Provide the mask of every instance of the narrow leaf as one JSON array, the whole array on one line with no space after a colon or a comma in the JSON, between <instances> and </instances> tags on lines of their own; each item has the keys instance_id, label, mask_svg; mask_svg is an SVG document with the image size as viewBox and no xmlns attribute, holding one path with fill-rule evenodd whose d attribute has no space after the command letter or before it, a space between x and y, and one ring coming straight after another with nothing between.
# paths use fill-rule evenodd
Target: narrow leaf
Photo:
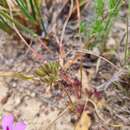
<instances>
[{"instance_id":1,"label":"narrow leaf","mask_svg":"<svg viewBox=\"0 0 130 130\"><path fill-rule=\"evenodd\" d=\"M16 0L16 1L22 12L30 21L34 22L34 19L31 15L26 5L27 4L22 1L24 0Z\"/></svg>"}]
</instances>

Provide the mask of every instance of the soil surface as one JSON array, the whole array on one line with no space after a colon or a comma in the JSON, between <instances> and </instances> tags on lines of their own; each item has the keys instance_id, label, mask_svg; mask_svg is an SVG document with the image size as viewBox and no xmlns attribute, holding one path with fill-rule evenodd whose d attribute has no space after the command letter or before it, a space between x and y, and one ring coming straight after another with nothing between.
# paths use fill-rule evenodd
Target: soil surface
<instances>
[{"instance_id":1,"label":"soil surface","mask_svg":"<svg viewBox=\"0 0 130 130\"><path fill-rule=\"evenodd\" d=\"M94 48L92 51L96 56L88 54L84 54L82 61L83 63L83 87L92 90L96 90L100 92L94 92L92 96L89 96L95 103L97 107L94 107L94 104L88 104L88 109L91 120L91 125L90 130L130 130L130 80L125 69L120 67L124 61L124 47L125 41L123 40L123 36L126 29L125 19L125 11L120 12L120 17L114 24L112 30L108 39L106 43L107 51L114 47L116 51L113 53L110 51L105 52L101 55L114 64L115 64L115 66L110 63L107 61L97 56L101 53L98 48ZM28 125L27 130L46 130L44 129L53 130L74 130L75 126L75 122L78 121L76 114L67 109L66 103L68 99L65 94L61 94L63 90L59 90L55 88L51 89L48 89L47 85L39 82L21 80L14 77L0 77L0 118L2 118L2 115L8 113L13 113L16 121L20 120L24 120ZM32 46L35 49L42 52L43 56L40 60L35 57L25 45L21 40L15 40L13 36L10 36L2 31L0 31L0 71L3 72L13 72L11 71L23 72L27 74L32 74L36 68L43 64L47 61L51 61L58 60L58 56L57 45L55 44L55 40L50 41L48 47L54 53L49 53L43 48L41 49L39 43L33 43ZM77 25L70 20L66 28L63 41L64 42L65 52L67 55L66 61L72 59L78 51L82 50L84 44L82 39L80 39L78 35L74 30L76 30ZM54 8L55 9L53 14L52 21L47 27L49 33L50 28L54 27L52 31L56 31L58 37L61 33L63 24L61 16L57 21L57 28L55 28L55 15L58 11ZM78 61L73 65L69 69L69 74L75 77L79 78L80 61ZM84 16L86 9L81 12L83 18L91 18ZM91 12L87 12L87 16L91 16ZM75 96L71 98L75 101ZM117 71L114 67L118 68ZM50 8L50 14L52 13Z\"/></svg>"}]
</instances>

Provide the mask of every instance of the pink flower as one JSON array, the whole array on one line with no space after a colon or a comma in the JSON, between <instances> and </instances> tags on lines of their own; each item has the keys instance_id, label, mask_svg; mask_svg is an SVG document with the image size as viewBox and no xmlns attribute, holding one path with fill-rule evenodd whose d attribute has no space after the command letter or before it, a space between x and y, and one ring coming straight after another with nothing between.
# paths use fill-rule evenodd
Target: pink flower
<instances>
[{"instance_id":1,"label":"pink flower","mask_svg":"<svg viewBox=\"0 0 130 130\"><path fill-rule=\"evenodd\" d=\"M25 130L26 128L26 124L23 122L16 122L18 123L14 124L14 119L13 115L4 115L2 119L2 126L3 130Z\"/></svg>"}]
</instances>

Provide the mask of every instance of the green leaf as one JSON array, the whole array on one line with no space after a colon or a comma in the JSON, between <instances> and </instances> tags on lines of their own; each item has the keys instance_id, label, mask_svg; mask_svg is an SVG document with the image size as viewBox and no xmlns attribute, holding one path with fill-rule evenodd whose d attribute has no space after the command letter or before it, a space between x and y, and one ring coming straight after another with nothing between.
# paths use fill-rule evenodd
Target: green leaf
<instances>
[{"instance_id":1,"label":"green leaf","mask_svg":"<svg viewBox=\"0 0 130 130\"><path fill-rule=\"evenodd\" d=\"M109 8L110 10L114 9L116 4L117 0L109 0Z\"/></svg>"},{"instance_id":2,"label":"green leaf","mask_svg":"<svg viewBox=\"0 0 130 130\"><path fill-rule=\"evenodd\" d=\"M0 15L0 29L1 29L6 32L9 33L11 32L10 28L11 29L10 27L2 17Z\"/></svg>"},{"instance_id":3,"label":"green leaf","mask_svg":"<svg viewBox=\"0 0 130 130\"><path fill-rule=\"evenodd\" d=\"M104 0L96 0L96 10L97 16L103 16L104 10Z\"/></svg>"},{"instance_id":4,"label":"green leaf","mask_svg":"<svg viewBox=\"0 0 130 130\"><path fill-rule=\"evenodd\" d=\"M16 0L16 1L22 12L30 21L34 22L35 19L34 18L30 13L28 7L27 8L27 3L25 1L21 0Z\"/></svg>"},{"instance_id":5,"label":"green leaf","mask_svg":"<svg viewBox=\"0 0 130 130\"><path fill-rule=\"evenodd\" d=\"M93 34L100 33L103 31L104 31L104 24L102 20L97 19L94 23L92 27L92 32Z\"/></svg>"},{"instance_id":6,"label":"green leaf","mask_svg":"<svg viewBox=\"0 0 130 130\"><path fill-rule=\"evenodd\" d=\"M120 4L122 0L109 0L109 14L113 16L117 16L119 11Z\"/></svg>"},{"instance_id":7,"label":"green leaf","mask_svg":"<svg viewBox=\"0 0 130 130\"><path fill-rule=\"evenodd\" d=\"M59 75L59 69L60 67L58 62L51 62L47 63L41 66L37 69L36 70L34 74L34 75L38 76L41 80L51 86L53 85L51 84L53 84L58 80L59 76L58 73Z\"/></svg>"},{"instance_id":8,"label":"green leaf","mask_svg":"<svg viewBox=\"0 0 130 130\"><path fill-rule=\"evenodd\" d=\"M36 9L39 22L40 20L40 25L42 30L45 34L46 36L47 33L44 25L44 21L41 13L41 8L40 10L41 6L41 2L37 1L39 0L34 0L34 2Z\"/></svg>"},{"instance_id":9,"label":"green leaf","mask_svg":"<svg viewBox=\"0 0 130 130\"><path fill-rule=\"evenodd\" d=\"M33 80L34 77L33 76L29 76L19 72L17 72L13 74L13 76L23 80Z\"/></svg>"},{"instance_id":10,"label":"green leaf","mask_svg":"<svg viewBox=\"0 0 130 130\"><path fill-rule=\"evenodd\" d=\"M6 23L6 26L7 24L10 30L10 27L12 31L13 25L12 27L13 23L14 23L21 33L26 37L33 38L38 36L35 32L43 30L42 31L46 34L48 33L46 31L44 25L43 17L41 13L41 0L15 0L15 1L18 6L15 8L17 8L21 11L17 11L13 10L13 13L12 11L14 18L13 16L13 20L11 16L10 16L8 4L7 4L6 0L0 0L0 16L4 19L4 23ZM0 26L0 28L6 31L7 31L7 27L3 27L3 21ZM41 30L37 30L37 25L39 26L38 28L42 29ZM25 17L21 17L22 14ZM25 23L25 25L22 24Z\"/></svg>"},{"instance_id":11,"label":"green leaf","mask_svg":"<svg viewBox=\"0 0 130 130\"><path fill-rule=\"evenodd\" d=\"M32 14L33 17L36 21L37 12L36 11L36 7L33 1L34 0L29 0L30 6L31 6Z\"/></svg>"},{"instance_id":12,"label":"green leaf","mask_svg":"<svg viewBox=\"0 0 130 130\"><path fill-rule=\"evenodd\" d=\"M5 20L6 24L10 26L10 28L14 29L12 28L13 26L12 22L13 23L21 30L19 31L21 31L25 33L29 34L33 37L37 37L37 34L30 29L26 27L20 23L16 20L11 18L12 17L5 12L3 11L0 11L0 16Z\"/></svg>"},{"instance_id":13,"label":"green leaf","mask_svg":"<svg viewBox=\"0 0 130 130\"><path fill-rule=\"evenodd\" d=\"M86 23L83 21L81 21L80 24L80 32L82 33L86 31Z\"/></svg>"}]
</instances>

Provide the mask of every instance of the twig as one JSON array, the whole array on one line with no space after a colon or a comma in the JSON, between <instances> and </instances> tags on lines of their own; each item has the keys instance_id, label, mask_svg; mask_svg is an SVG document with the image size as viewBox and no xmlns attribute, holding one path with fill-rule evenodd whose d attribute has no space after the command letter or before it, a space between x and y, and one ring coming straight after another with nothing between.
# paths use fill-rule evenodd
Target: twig
<instances>
[{"instance_id":1,"label":"twig","mask_svg":"<svg viewBox=\"0 0 130 130\"><path fill-rule=\"evenodd\" d=\"M79 0L76 0L77 13L78 22L79 30L79 35L80 33L80 5Z\"/></svg>"},{"instance_id":2,"label":"twig","mask_svg":"<svg viewBox=\"0 0 130 130\"><path fill-rule=\"evenodd\" d=\"M119 81L121 76L126 73L125 69L121 69L119 70L113 74L112 78L107 81L104 83L96 87L97 90L102 91L100 90L105 90L113 83Z\"/></svg>"},{"instance_id":3,"label":"twig","mask_svg":"<svg viewBox=\"0 0 130 130\"><path fill-rule=\"evenodd\" d=\"M68 2L70 0L65 0L62 2L63 4L61 8L62 9L59 9L56 15L54 20L52 20L52 26L49 31L50 32L56 33L52 31L54 30L52 29L54 29L56 25L56 21L62 12L64 8ZM58 43L59 43L59 42L58 41Z\"/></svg>"},{"instance_id":4,"label":"twig","mask_svg":"<svg viewBox=\"0 0 130 130\"><path fill-rule=\"evenodd\" d=\"M12 23L13 27L12 26L13 29L17 34L20 38L31 51L35 54L38 59L41 58L39 59L43 58L43 56L35 51L32 47L31 48L29 44L28 44L24 38L20 33L15 24L16 23ZM11 18L13 19L12 9L9 3L8 4L8 0L7 1L7 2L9 9Z\"/></svg>"},{"instance_id":5,"label":"twig","mask_svg":"<svg viewBox=\"0 0 130 130\"><path fill-rule=\"evenodd\" d=\"M73 102L68 92L65 87L61 84L60 86L61 86L63 90L66 94L68 98L70 103L71 103L72 106L73 104Z\"/></svg>"},{"instance_id":6,"label":"twig","mask_svg":"<svg viewBox=\"0 0 130 130\"><path fill-rule=\"evenodd\" d=\"M71 3L69 13L67 18L63 26L63 27L60 39L60 44L62 44L63 39L66 27L69 20L71 16L73 8L73 3L74 5L73 0L71 0Z\"/></svg>"},{"instance_id":7,"label":"twig","mask_svg":"<svg viewBox=\"0 0 130 130\"><path fill-rule=\"evenodd\" d=\"M38 40L43 47L49 52L52 53L52 51L47 47L46 43L45 43L40 39L42 38L38 38Z\"/></svg>"},{"instance_id":8,"label":"twig","mask_svg":"<svg viewBox=\"0 0 130 130\"><path fill-rule=\"evenodd\" d=\"M94 106L95 110L96 113L100 120L103 120L101 121L106 122L102 116L101 116L99 112L96 104L95 103L95 102L88 98L87 101L89 102Z\"/></svg>"},{"instance_id":9,"label":"twig","mask_svg":"<svg viewBox=\"0 0 130 130\"><path fill-rule=\"evenodd\" d=\"M68 111L69 107L68 107L64 109L62 113L60 113L58 117L48 124L46 128L45 129L45 130L49 130L47 129L60 118Z\"/></svg>"},{"instance_id":10,"label":"twig","mask_svg":"<svg viewBox=\"0 0 130 130\"><path fill-rule=\"evenodd\" d=\"M77 52L84 53L88 54L93 55L100 58L101 59L112 65L114 69L115 68L117 70L119 70L119 67L118 67L110 61L103 57L95 54L91 51L89 50L80 50Z\"/></svg>"},{"instance_id":11,"label":"twig","mask_svg":"<svg viewBox=\"0 0 130 130\"><path fill-rule=\"evenodd\" d=\"M26 75L20 72L1 72L0 70L0 77L15 77L20 79L31 80L38 80L38 78L37 78L32 75Z\"/></svg>"},{"instance_id":12,"label":"twig","mask_svg":"<svg viewBox=\"0 0 130 130\"><path fill-rule=\"evenodd\" d=\"M62 32L61 35L59 44L60 52L59 58L61 65L62 66L63 66L64 52L63 45L62 41L63 43L63 39L66 27L69 20L71 16L73 9L73 0L71 0L71 3L69 13L67 18L63 26Z\"/></svg>"},{"instance_id":13,"label":"twig","mask_svg":"<svg viewBox=\"0 0 130 130\"><path fill-rule=\"evenodd\" d=\"M101 121L106 122L100 114L98 110L97 106L94 101L87 97L85 103L84 108L82 114L84 112L88 102L90 102L94 107L95 111L97 115Z\"/></svg>"}]
</instances>

